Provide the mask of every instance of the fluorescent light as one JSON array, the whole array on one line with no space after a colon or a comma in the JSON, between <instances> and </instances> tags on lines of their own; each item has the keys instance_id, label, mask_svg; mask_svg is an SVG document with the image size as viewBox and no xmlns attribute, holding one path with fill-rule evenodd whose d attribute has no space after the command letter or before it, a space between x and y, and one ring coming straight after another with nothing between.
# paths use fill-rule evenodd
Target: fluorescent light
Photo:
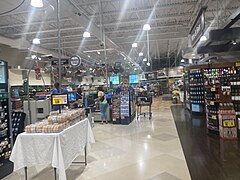
<instances>
[{"instance_id":1,"label":"fluorescent light","mask_svg":"<svg viewBox=\"0 0 240 180\"><path fill-rule=\"evenodd\" d=\"M132 46L133 48L137 48L138 47L137 43L133 43Z\"/></svg>"},{"instance_id":2,"label":"fluorescent light","mask_svg":"<svg viewBox=\"0 0 240 180\"><path fill-rule=\"evenodd\" d=\"M193 63L191 58L190 60L189 58L189 64L192 64Z\"/></svg>"},{"instance_id":3,"label":"fluorescent light","mask_svg":"<svg viewBox=\"0 0 240 180\"><path fill-rule=\"evenodd\" d=\"M143 61L146 62L147 60L147 58L144 58Z\"/></svg>"},{"instance_id":4,"label":"fluorescent light","mask_svg":"<svg viewBox=\"0 0 240 180\"><path fill-rule=\"evenodd\" d=\"M184 63L186 61L183 59L181 59L181 63Z\"/></svg>"},{"instance_id":5,"label":"fluorescent light","mask_svg":"<svg viewBox=\"0 0 240 180\"><path fill-rule=\"evenodd\" d=\"M139 55L140 57L143 56L143 52L140 52Z\"/></svg>"},{"instance_id":6,"label":"fluorescent light","mask_svg":"<svg viewBox=\"0 0 240 180\"><path fill-rule=\"evenodd\" d=\"M87 38L91 37L90 33L86 31L83 33L83 37L86 38Z\"/></svg>"},{"instance_id":7,"label":"fluorescent light","mask_svg":"<svg viewBox=\"0 0 240 180\"><path fill-rule=\"evenodd\" d=\"M101 54L98 50L97 53L98 54L100 55Z\"/></svg>"},{"instance_id":8,"label":"fluorescent light","mask_svg":"<svg viewBox=\"0 0 240 180\"><path fill-rule=\"evenodd\" d=\"M43 3L42 0L31 0L31 4L30 2L31 6L36 7L43 7Z\"/></svg>"},{"instance_id":9,"label":"fluorescent light","mask_svg":"<svg viewBox=\"0 0 240 180\"><path fill-rule=\"evenodd\" d=\"M88 55L88 59L89 58L92 56Z\"/></svg>"},{"instance_id":10,"label":"fluorescent light","mask_svg":"<svg viewBox=\"0 0 240 180\"><path fill-rule=\"evenodd\" d=\"M233 45L236 45L237 43L234 39L232 42Z\"/></svg>"},{"instance_id":11,"label":"fluorescent light","mask_svg":"<svg viewBox=\"0 0 240 180\"><path fill-rule=\"evenodd\" d=\"M194 52L193 54L192 52L192 56L195 56Z\"/></svg>"},{"instance_id":12,"label":"fluorescent light","mask_svg":"<svg viewBox=\"0 0 240 180\"><path fill-rule=\"evenodd\" d=\"M207 38L204 34L202 37L201 35L200 41L202 42L207 40Z\"/></svg>"},{"instance_id":13,"label":"fluorescent light","mask_svg":"<svg viewBox=\"0 0 240 180\"><path fill-rule=\"evenodd\" d=\"M147 62L147 66L150 66L150 62Z\"/></svg>"},{"instance_id":14,"label":"fluorescent light","mask_svg":"<svg viewBox=\"0 0 240 180\"><path fill-rule=\"evenodd\" d=\"M32 42L34 44L40 44L40 39L38 38L34 38Z\"/></svg>"},{"instance_id":15,"label":"fluorescent light","mask_svg":"<svg viewBox=\"0 0 240 180\"><path fill-rule=\"evenodd\" d=\"M145 31L147 31L151 30L151 26L149 24L145 24L143 27L144 32Z\"/></svg>"}]
</instances>

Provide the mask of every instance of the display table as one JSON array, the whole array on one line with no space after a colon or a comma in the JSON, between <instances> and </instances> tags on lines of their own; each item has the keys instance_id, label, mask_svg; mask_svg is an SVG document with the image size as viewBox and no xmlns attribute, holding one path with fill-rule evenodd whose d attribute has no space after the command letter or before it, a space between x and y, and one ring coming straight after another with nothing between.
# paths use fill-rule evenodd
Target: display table
<instances>
[{"instance_id":1,"label":"display table","mask_svg":"<svg viewBox=\"0 0 240 180\"><path fill-rule=\"evenodd\" d=\"M90 147L90 143L95 143L95 141L91 127L88 119L87 118L72 126L59 133L37 133L33 134L27 133L23 133L18 136L13 149L10 159L14 164L14 172L22 168L25 168L25 175L27 179L26 173L27 167L38 165L50 165L55 168L55 176L56 174L56 168L59 175L59 180L66 180L66 175L65 170L70 166L74 159L82 153L85 152L85 165L86 165L87 148Z\"/></svg>"}]
</instances>

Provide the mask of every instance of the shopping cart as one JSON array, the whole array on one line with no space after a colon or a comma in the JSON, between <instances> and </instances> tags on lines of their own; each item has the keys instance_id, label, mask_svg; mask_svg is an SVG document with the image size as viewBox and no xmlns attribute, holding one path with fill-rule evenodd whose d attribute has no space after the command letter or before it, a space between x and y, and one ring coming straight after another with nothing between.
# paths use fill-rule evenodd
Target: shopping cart
<instances>
[{"instance_id":1,"label":"shopping cart","mask_svg":"<svg viewBox=\"0 0 240 180\"><path fill-rule=\"evenodd\" d=\"M144 115L144 118L147 114L149 115L149 119L153 118L152 117L151 107L152 103L152 96L151 94L145 95L140 95L140 94L136 97L137 103L136 101L137 109L137 119L142 115ZM147 112L142 112L142 108L143 106L148 107L149 111Z\"/></svg>"}]
</instances>

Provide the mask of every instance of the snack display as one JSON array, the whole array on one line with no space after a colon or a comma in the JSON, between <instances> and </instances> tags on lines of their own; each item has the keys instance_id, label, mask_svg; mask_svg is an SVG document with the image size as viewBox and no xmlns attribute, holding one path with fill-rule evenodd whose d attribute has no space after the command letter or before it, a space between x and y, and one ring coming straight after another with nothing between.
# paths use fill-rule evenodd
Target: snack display
<instances>
[{"instance_id":1,"label":"snack display","mask_svg":"<svg viewBox=\"0 0 240 180\"><path fill-rule=\"evenodd\" d=\"M48 118L34 124L31 124L25 127L25 132L28 133L58 133L80 121L84 119L85 117L85 110L83 109L76 109L72 110L65 110L60 114L57 112L51 112L49 117Z\"/></svg>"}]
</instances>

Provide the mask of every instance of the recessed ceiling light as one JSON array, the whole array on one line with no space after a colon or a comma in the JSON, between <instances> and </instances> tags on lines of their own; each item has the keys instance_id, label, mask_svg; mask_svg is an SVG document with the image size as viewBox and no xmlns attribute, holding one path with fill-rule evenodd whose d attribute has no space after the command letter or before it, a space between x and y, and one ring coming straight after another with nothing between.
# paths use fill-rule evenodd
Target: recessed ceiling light
<instances>
[{"instance_id":1,"label":"recessed ceiling light","mask_svg":"<svg viewBox=\"0 0 240 180\"><path fill-rule=\"evenodd\" d=\"M140 52L139 55L140 57L143 56L143 52Z\"/></svg>"},{"instance_id":2,"label":"recessed ceiling light","mask_svg":"<svg viewBox=\"0 0 240 180\"><path fill-rule=\"evenodd\" d=\"M143 61L146 62L147 60L147 58L144 58Z\"/></svg>"},{"instance_id":3,"label":"recessed ceiling light","mask_svg":"<svg viewBox=\"0 0 240 180\"><path fill-rule=\"evenodd\" d=\"M42 0L31 0L31 4L30 2L31 6L36 7L43 7L43 3Z\"/></svg>"},{"instance_id":4,"label":"recessed ceiling light","mask_svg":"<svg viewBox=\"0 0 240 180\"><path fill-rule=\"evenodd\" d=\"M183 59L181 59L181 63L184 63L186 61Z\"/></svg>"},{"instance_id":5,"label":"recessed ceiling light","mask_svg":"<svg viewBox=\"0 0 240 180\"><path fill-rule=\"evenodd\" d=\"M147 62L147 66L150 66L150 62Z\"/></svg>"},{"instance_id":6,"label":"recessed ceiling light","mask_svg":"<svg viewBox=\"0 0 240 180\"><path fill-rule=\"evenodd\" d=\"M88 55L88 59L89 58L92 56Z\"/></svg>"},{"instance_id":7,"label":"recessed ceiling light","mask_svg":"<svg viewBox=\"0 0 240 180\"><path fill-rule=\"evenodd\" d=\"M98 54L100 55L101 54L98 50L97 53Z\"/></svg>"}]
</instances>

